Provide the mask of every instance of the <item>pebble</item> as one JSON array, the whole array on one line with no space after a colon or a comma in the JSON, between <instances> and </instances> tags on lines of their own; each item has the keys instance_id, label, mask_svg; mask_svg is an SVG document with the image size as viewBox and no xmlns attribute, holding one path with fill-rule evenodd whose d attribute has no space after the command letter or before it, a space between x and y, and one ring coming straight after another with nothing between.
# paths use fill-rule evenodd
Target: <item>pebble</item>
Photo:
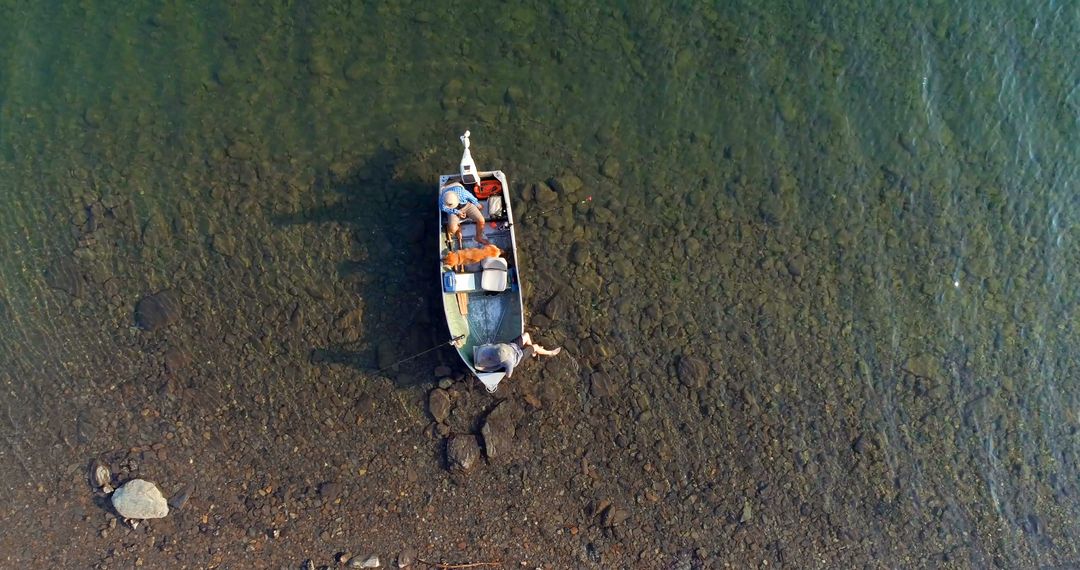
<instances>
[{"instance_id":1,"label":"pebble","mask_svg":"<svg viewBox=\"0 0 1080 570\"><path fill-rule=\"evenodd\" d=\"M349 567L356 568L376 568L380 567L380 561L377 555L372 555L362 559L359 557L355 558L349 563Z\"/></svg>"},{"instance_id":2,"label":"pebble","mask_svg":"<svg viewBox=\"0 0 1080 570\"><path fill-rule=\"evenodd\" d=\"M449 377L445 377L440 379L438 383L438 387L445 390L450 388L453 384L453 380Z\"/></svg>"},{"instance_id":3,"label":"pebble","mask_svg":"<svg viewBox=\"0 0 1080 570\"><path fill-rule=\"evenodd\" d=\"M153 483L140 479L134 479L124 484L112 494L112 505L122 517L130 519L147 519L162 518L168 515L169 509L167 502L158 488Z\"/></svg>"},{"instance_id":4,"label":"pebble","mask_svg":"<svg viewBox=\"0 0 1080 570\"><path fill-rule=\"evenodd\" d=\"M416 557L416 550L411 547L405 547L399 554L397 558L397 564L399 568L406 568L411 566Z\"/></svg>"},{"instance_id":5,"label":"pebble","mask_svg":"<svg viewBox=\"0 0 1080 570\"><path fill-rule=\"evenodd\" d=\"M602 525L605 527L614 527L626 521L630 515L629 511L616 505L612 505L605 510L602 519Z\"/></svg>"},{"instance_id":6,"label":"pebble","mask_svg":"<svg viewBox=\"0 0 1080 570\"><path fill-rule=\"evenodd\" d=\"M194 483L188 483L180 490L168 499L168 505L175 510L180 510L186 503L189 499L195 488Z\"/></svg>"},{"instance_id":7,"label":"pebble","mask_svg":"<svg viewBox=\"0 0 1080 570\"><path fill-rule=\"evenodd\" d=\"M108 466L103 463L95 462L92 468L92 480L95 486L102 488L110 484L111 480L111 472Z\"/></svg>"},{"instance_id":8,"label":"pebble","mask_svg":"<svg viewBox=\"0 0 1080 570\"><path fill-rule=\"evenodd\" d=\"M341 492L341 486L339 483L332 481L321 483L318 490L320 497L327 503L331 503L337 499Z\"/></svg>"}]
</instances>

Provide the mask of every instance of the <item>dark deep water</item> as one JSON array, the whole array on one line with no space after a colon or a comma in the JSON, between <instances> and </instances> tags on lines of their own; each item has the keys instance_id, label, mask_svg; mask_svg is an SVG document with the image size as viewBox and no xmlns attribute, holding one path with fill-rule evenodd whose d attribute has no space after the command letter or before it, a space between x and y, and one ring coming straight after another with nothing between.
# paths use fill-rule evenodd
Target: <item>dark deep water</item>
<instances>
[{"instance_id":1,"label":"dark deep water","mask_svg":"<svg viewBox=\"0 0 1080 570\"><path fill-rule=\"evenodd\" d=\"M415 361L387 383L370 371L439 342L428 209L437 175L457 168L460 132L471 128L478 165L509 173L521 222L530 323L570 355L535 372L544 410L522 418L517 437L536 454L490 465L456 496L481 512L505 499L506 477L551 477L514 497L557 495L582 509L499 523L509 542L534 523L551 527L520 560L552 567L709 567L772 564L794 567L1069 567L1080 563L1080 403L1078 237L1080 138L1080 9L1073 3L994 2L780 3L627 5L458 3L443 12L425 4L188 6L180 4L4 3L0 32L0 330L0 469L5 532L0 554L13 563L65 554L71 562L126 565L145 543L192 567L233 563L274 528L298 528L261 552L268 565L297 567L320 535L327 561L338 546L320 532L327 512L273 523L287 496L260 506L253 477L293 472L296 453L318 458L310 483L384 465L389 482L408 475L363 442L437 449L425 432L430 369L447 355ZM142 528L147 540L98 535L106 502L94 500L83 474L90 459L118 450L160 468L155 477L201 477L190 526ZM348 530L372 544L436 542L449 528L401 523L392 530ZM167 290L180 308L159 331L135 328L135 302ZM447 490L436 451L412 456L410 484ZM230 499L239 480L250 487L242 516L199 522ZM588 520L605 497L627 508L628 521L615 526ZM459 560L491 549L484 529L462 536ZM390 483L349 481L347 496L363 502ZM77 544L30 540L42 533L72 533ZM437 517L452 509L429 497Z\"/></svg>"}]
</instances>

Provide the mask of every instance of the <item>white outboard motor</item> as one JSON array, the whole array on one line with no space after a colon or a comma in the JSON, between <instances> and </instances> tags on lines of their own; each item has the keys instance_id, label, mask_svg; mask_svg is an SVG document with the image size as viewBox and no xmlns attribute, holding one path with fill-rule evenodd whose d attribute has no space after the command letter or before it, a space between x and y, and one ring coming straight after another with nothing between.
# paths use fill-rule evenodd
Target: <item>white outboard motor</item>
<instances>
[{"instance_id":1,"label":"white outboard motor","mask_svg":"<svg viewBox=\"0 0 1080 570\"><path fill-rule=\"evenodd\" d=\"M468 186L479 184L480 177L470 151L470 142L469 138L471 133L467 130L460 138L465 148L460 165L460 172L462 183Z\"/></svg>"}]
</instances>

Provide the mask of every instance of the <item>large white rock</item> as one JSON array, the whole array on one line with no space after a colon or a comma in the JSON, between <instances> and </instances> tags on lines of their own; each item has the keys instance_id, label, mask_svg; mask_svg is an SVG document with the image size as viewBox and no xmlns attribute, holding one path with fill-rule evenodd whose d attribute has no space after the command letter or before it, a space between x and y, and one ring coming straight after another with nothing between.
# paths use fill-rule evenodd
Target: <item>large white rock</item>
<instances>
[{"instance_id":1,"label":"large white rock","mask_svg":"<svg viewBox=\"0 0 1080 570\"><path fill-rule=\"evenodd\" d=\"M162 518L168 515L169 510L167 502L160 491L153 483L139 479L129 481L116 490L111 497L113 506L122 517L130 519L145 519Z\"/></svg>"}]
</instances>

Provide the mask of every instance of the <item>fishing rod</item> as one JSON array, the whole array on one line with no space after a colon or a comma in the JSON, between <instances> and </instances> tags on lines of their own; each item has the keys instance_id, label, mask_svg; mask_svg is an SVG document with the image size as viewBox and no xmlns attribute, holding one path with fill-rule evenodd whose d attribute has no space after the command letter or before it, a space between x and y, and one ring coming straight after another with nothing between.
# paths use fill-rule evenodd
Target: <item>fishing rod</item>
<instances>
[{"instance_id":1,"label":"fishing rod","mask_svg":"<svg viewBox=\"0 0 1080 570\"><path fill-rule=\"evenodd\" d=\"M418 357L448 345L454 345L459 341L465 338L465 335L458 335L450 340L436 345L435 346L425 350L402 359L394 363L375 371L373 374L378 374L384 371L397 366L407 361Z\"/></svg>"}]
</instances>

